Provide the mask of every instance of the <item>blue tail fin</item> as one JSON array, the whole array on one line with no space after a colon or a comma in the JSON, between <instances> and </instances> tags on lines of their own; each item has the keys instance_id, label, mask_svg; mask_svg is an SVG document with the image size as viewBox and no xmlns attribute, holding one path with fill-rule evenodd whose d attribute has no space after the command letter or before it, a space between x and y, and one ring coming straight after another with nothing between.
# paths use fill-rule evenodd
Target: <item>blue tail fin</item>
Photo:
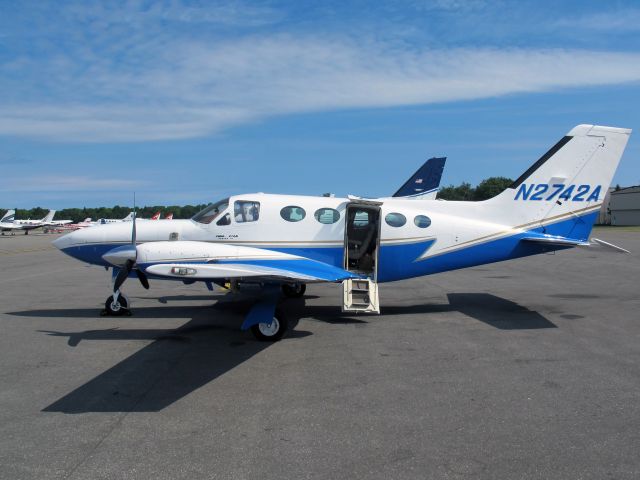
<instances>
[{"instance_id":1,"label":"blue tail fin","mask_svg":"<svg viewBox=\"0 0 640 480\"><path fill-rule=\"evenodd\" d=\"M429 194L433 194L434 199L440 183L446 161L446 157L442 157L438 158L434 157L427 160L397 192L392 197L418 197L423 198Z\"/></svg>"}]
</instances>

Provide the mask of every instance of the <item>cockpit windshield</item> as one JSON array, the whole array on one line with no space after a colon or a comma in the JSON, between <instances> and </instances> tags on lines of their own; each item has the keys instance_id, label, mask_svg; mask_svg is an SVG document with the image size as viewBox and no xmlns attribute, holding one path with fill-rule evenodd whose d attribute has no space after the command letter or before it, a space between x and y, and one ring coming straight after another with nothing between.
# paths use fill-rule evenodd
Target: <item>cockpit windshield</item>
<instances>
[{"instance_id":1,"label":"cockpit windshield","mask_svg":"<svg viewBox=\"0 0 640 480\"><path fill-rule=\"evenodd\" d=\"M192 221L193 220L199 223L205 224L209 224L219 217L221 213L225 211L228 206L229 200L230 199L226 198L208 206L202 210L192 217Z\"/></svg>"}]
</instances>

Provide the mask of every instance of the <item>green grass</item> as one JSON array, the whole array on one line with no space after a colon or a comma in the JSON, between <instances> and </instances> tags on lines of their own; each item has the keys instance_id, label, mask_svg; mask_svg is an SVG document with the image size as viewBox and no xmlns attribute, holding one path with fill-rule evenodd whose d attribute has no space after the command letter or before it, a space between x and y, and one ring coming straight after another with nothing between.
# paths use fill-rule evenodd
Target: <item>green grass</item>
<instances>
[{"instance_id":1,"label":"green grass","mask_svg":"<svg viewBox=\"0 0 640 480\"><path fill-rule=\"evenodd\" d=\"M640 232L640 226L622 226L602 225L594 225L594 230L602 231L621 232Z\"/></svg>"}]
</instances>

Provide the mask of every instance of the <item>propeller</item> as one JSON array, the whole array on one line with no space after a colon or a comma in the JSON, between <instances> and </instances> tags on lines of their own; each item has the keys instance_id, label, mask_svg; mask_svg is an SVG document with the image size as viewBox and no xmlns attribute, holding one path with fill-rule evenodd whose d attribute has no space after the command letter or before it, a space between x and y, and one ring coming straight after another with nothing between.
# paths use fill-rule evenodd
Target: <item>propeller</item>
<instances>
[{"instance_id":1,"label":"propeller","mask_svg":"<svg viewBox=\"0 0 640 480\"><path fill-rule=\"evenodd\" d=\"M132 220L132 230L131 245L116 248L111 251L106 253L103 257L109 263L120 268L114 282L113 290L115 299L119 293L119 289L128 277L131 271L135 269L136 275L144 289L149 289L149 282L147 276L142 270L135 268L137 259L136 236L137 236L136 221L137 214L135 204L135 194L134 196L134 210ZM125 260L123 264L121 260Z\"/></svg>"}]
</instances>

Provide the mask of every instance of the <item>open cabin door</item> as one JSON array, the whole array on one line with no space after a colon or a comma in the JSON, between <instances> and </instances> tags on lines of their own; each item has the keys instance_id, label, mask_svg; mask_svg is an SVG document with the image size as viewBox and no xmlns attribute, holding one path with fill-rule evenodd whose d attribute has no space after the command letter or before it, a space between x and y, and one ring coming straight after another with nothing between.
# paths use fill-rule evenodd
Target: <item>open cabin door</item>
<instances>
[{"instance_id":1,"label":"open cabin door","mask_svg":"<svg viewBox=\"0 0 640 480\"><path fill-rule=\"evenodd\" d=\"M344 269L359 274L367 278L359 279L351 279L343 282L343 311L354 312L366 312L379 313L379 306L377 282L378 260L380 245L381 215L380 202L357 200L349 203L346 208L345 223L344 254Z\"/></svg>"}]
</instances>

